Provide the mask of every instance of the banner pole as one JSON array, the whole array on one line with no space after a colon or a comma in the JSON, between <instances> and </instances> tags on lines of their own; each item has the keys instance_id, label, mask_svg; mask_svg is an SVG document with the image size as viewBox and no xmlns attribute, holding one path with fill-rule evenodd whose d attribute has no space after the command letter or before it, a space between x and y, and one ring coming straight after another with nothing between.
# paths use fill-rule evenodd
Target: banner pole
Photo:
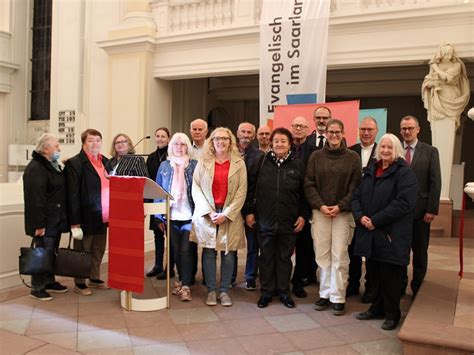
<instances>
[{"instance_id":1,"label":"banner pole","mask_svg":"<svg viewBox=\"0 0 474 355\"><path fill-rule=\"evenodd\" d=\"M127 311L131 311L131 292L129 291L125 291L125 307Z\"/></svg>"}]
</instances>

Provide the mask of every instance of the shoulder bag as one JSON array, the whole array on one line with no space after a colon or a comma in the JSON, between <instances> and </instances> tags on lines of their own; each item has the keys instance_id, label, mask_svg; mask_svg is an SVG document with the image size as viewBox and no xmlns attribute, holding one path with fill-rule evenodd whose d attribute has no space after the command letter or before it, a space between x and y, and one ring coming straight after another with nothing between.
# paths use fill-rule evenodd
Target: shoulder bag
<instances>
[{"instance_id":1,"label":"shoulder bag","mask_svg":"<svg viewBox=\"0 0 474 355\"><path fill-rule=\"evenodd\" d=\"M30 247L24 247L20 248L19 265L19 273L25 275L29 275L47 273L52 273L54 270L54 254L52 250L46 249L42 247L36 247L34 243L34 237L32 239Z\"/></svg>"},{"instance_id":2,"label":"shoulder bag","mask_svg":"<svg viewBox=\"0 0 474 355\"><path fill-rule=\"evenodd\" d=\"M90 253L85 251L81 240L82 250L76 250L71 248L71 243L72 235L70 232L69 241L67 248L59 248L57 252L56 258L55 271L54 270L55 275L79 278L88 278L90 275L92 258Z\"/></svg>"}]
</instances>

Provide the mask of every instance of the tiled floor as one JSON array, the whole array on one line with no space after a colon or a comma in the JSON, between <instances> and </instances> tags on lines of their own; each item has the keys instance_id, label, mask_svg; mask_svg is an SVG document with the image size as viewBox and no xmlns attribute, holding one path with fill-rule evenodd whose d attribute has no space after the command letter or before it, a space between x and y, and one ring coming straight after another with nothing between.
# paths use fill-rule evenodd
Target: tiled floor
<instances>
[{"instance_id":1,"label":"tiled floor","mask_svg":"<svg viewBox=\"0 0 474 355\"><path fill-rule=\"evenodd\" d=\"M204 303L206 289L200 284L192 287L193 301L184 304L172 295L170 309L153 312L126 312L120 308L118 291L114 290L96 290L91 297L80 297L71 290L67 293L55 295L55 299L50 302L36 301L28 297L28 289L21 287L0 291L0 354L58 354L79 353L102 354L190 354L269 354L273 353L314 354L402 354L402 347L397 338L397 331L386 332L380 329L381 320L361 322L354 318L355 313L365 310L367 306L360 303L357 297L347 299L347 314L340 317L333 316L330 311L317 312L312 308L317 296L316 284L306 287L310 297L302 300L295 298L298 308L292 309L285 308L276 298L266 309L258 309L256 305L259 293L246 291L242 284L229 292L235 304L227 309L221 306L207 307ZM430 272L436 272L436 269L457 270L457 240L433 239L430 251ZM466 292L457 309L456 321L467 326L472 326L473 302L472 293ZM468 240L465 251L466 271L473 273L474 241ZM147 280L146 292L163 294L165 285L163 281ZM402 300L402 308L406 315L411 303L411 298L408 294ZM71 288L72 280L62 279L64 283ZM472 282L462 285L467 289L472 289ZM241 263L246 258L242 254Z\"/></svg>"}]
</instances>

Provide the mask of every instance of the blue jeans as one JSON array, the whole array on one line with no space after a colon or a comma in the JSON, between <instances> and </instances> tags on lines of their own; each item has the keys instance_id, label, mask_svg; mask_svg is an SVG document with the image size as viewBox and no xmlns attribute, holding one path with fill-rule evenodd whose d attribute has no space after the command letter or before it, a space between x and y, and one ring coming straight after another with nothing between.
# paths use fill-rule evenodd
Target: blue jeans
<instances>
[{"instance_id":1,"label":"blue jeans","mask_svg":"<svg viewBox=\"0 0 474 355\"><path fill-rule=\"evenodd\" d=\"M250 228L245 224L245 231L247 242L247 251L245 271L245 281L256 280L257 268L257 260L258 248L257 239L255 233L255 229Z\"/></svg>"},{"instance_id":2,"label":"blue jeans","mask_svg":"<svg viewBox=\"0 0 474 355\"><path fill-rule=\"evenodd\" d=\"M46 234L42 237L34 237L34 242L37 247L42 247L48 250L56 251L59 246L61 235L60 233L57 235L48 235ZM55 274L35 274L31 276L31 283L34 290L37 291L43 290L47 287L45 286L55 283Z\"/></svg>"},{"instance_id":3,"label":"blue jeans","mask_svg":"<svg viewBox=\"0 0 474 355\"><path fill-rule=\"evenodd\" d=\"M216 266L217 252L215 249L207 248L203 248L202 259L203 257L203 269L207 287L208 287L208 292L215 291L217 290L216 281ZM227 256L224 251L221 251L221 281L220 285L219 292L225 292L227 293L230 287L232 274L234 267L236 251L229 251Z\"/></svg>"},{"instance_id":4,"label":"blue jeans","mask_svg":"<svg viewBox=\"0 0 474 355\"><path fill-rule=\"evenodd\" d=\"M194 262L194 249L193 244L196 243L188 241L191 228L191 220L181 221L171 220L170 231L172 250L174 254L174 260L176 264L180 281L182 282L183 286L190 286Z\"/></svg>"}]
</instances>

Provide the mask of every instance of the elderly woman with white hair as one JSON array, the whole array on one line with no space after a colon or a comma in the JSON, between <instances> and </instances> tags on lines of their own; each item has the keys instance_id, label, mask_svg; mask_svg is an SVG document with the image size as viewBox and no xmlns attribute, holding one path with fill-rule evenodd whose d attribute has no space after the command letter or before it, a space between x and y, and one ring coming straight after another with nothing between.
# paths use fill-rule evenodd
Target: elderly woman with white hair
<instances>
[{"instance_id":1,"label":"elderly woman with white hair","mask_svg":"<svg viewBox=\"0 0 474 355\"><path fill-rule=\"evenodd\" d=\"M400 318L400 299L404 266L409 265L412 233L412 224L418 189L416 176L409 166L405 162L403 149L399 139L394 135L389 133L382 136L376 151L377 162L364 169L364 174L362 182L353 196L352 205L353 216L357 224L355 234L355 243L354 254L363 256L374 262L375 278L379 286L375 300L368 310L356 315L356 319L363 320L386 318L381 329L390 330L397 328Z\"/></svg>"},{"instance_id":2,"label":"elderly woman with white hair","mask_svg":"<svg viewBox=\"0 0 474 355\"><path fill-rule=\"evenodd\" d=\"M66 213L66 186L64 174L58 162L61 151L58 140L54 135L45 133L41 136L33 154L33 158L26 168L23 177L25 230L27 235L32 236L35 245L56 251L59 245L61 233L69 231ZM34 274L32 278L32 290L30 296L36 300L47 301L53 299L48 292L67 292L68 288L55 281L55 274Z\"/></svg>"},{"instance_id":3,"label":"elderly woman with white hair","mask_svg":"<svg viewBox=\"0 0 474 355\"><path fill-rule=\"evenodd\" d=\"M177 266L179 281L175 281L174 285L173 294L180 296L181 301L191 301L192 299L190 288L192 281L192 273L194 262L194 251L197 246L189 239L191 228L191 222L194 209L194 204L193 197L191 192L193 180L193 175L197 162L196 160L192 159L193 149L189 138L183 133L175 133L170 140L168 147L168 156L167 160L161 163L157 173L156 182L172 195L173 199L171 203L170 216L170 239L174 256L174 260ZM164 232L166 221L162 215L156 216L159 228Z\"/></svg>"}]
</instances>

